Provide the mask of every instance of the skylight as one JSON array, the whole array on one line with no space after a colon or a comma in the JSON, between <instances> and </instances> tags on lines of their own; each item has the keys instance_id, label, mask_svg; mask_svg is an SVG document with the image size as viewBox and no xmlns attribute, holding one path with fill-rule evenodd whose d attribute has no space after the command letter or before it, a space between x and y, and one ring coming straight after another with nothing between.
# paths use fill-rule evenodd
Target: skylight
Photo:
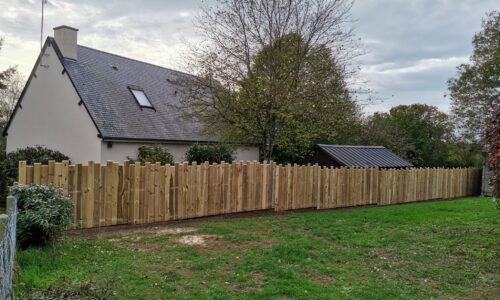
<instances>
[{"instance_id":1,"label":"skylight","mask_svg":"<svg viewBox=\"0 0 500 300\"><path fill-rule=\"evenodd\" d=\"M146 107L153 108L153 107L149 100L144 92L144 91L138 89L130 88L130 89L134 96L136 100L139 104L142 107Z\"/></svg>"}]
</instances>

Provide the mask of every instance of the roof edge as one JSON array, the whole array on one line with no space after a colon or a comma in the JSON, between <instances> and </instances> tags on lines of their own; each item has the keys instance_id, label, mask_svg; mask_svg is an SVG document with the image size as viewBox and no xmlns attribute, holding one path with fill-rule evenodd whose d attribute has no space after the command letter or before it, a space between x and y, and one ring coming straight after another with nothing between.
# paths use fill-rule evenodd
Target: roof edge
<instances>
[{"instance_id":1,"label":"roof edge","mask_svg":"<svg viewBox=\"0 0 500 300\"><path fill-rule=\"evenodd\" d=\"M179 140L161 139L141 138L119 137L101 137L104 142L110 141L108 142L136 142L138 143L143 142L164 143L173 143L177 144L190 143L197 143L210 144L221 143L220 141L200 140Z\"/></svg>"},{"instance_id":2,"label":"roof edge","mask_svg":"<svg viewBox=\"0 0 500 300\"><path fill-rule=\"evenodd\" d=\"M381 148L386 148L383 146L363 145L343 145L325 144L316 144L316 146L321 147L330 147L347 148L376 148L380 149Z\"/></svg>"},{"instance_id":3,"label":"roof edge","mask_svg":"<svg viewBox=\"0 0 500 300\"><path fill-rule=\"evenodd\" d=\"M221 141L209 140L184 140L162 139L139 138L116 137L102 137L103 142L121 142L142 143L146 142L157 143L183 144L192 144L196 143L203 144L218 144L222 143ZM256 147L259 145L247 144L235 144L240 146L249 147Z\"/></svg>"},{"instance_id":4,"label":"roof edge","mask_svg":"<svg viewBox=\"0 0 500 300\"><path fill-rule=\"evenodd\" d=\"M47 37L47 41L49 41L52 45L53 46L57 56L60 61L62 66L63 66L64 72L68 77L81 102L85 108L86 111L93 123L95 127L98 132L98 136L101 137L102 133L86 104L81 95L72 78L71 77L70 73L67 71L64 60L65 60L64 56L63 56L61 51L58 46L57 43L53 37Z\"/></svg>"}]
</instances>

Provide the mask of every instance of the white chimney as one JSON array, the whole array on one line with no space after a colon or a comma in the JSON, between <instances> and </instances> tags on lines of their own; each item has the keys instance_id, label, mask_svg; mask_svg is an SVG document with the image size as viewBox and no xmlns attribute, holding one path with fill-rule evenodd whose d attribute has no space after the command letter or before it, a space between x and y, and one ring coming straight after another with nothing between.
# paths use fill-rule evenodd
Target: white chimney
<instances>
[{"instance_id":1,"label":"white chimney","mask_svg":"<svg viewBox=\"0 0 500 300\"><path fill-rule=\"evenodd\" d=\"M54 37L58 47L62 53L63 57L72 59L77 60L77 35L78 29L64 25L62 25L57 27L53 28L54 32Z\"/></svg>"}]
</instances>

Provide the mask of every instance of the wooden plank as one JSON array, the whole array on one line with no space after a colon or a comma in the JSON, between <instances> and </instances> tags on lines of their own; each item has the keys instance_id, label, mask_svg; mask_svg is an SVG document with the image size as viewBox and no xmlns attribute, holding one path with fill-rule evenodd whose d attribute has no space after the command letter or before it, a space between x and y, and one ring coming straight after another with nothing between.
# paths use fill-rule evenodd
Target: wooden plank
<instances>
[{"instance_id":1,"label":"wooden plank","mask_svg":"<svg viewBox=\"0 0 500 300\"><path fill-rule=\"evenodd\" d=\"M107 165L100 165L99 176L101 180L99 187L99 195L100 193L99 200L99 226L105 226L106 224L106 202L107 190L106 192L107 187L106 174Z\"/></svg>"},{"instance_id":2,"label":"wooden plank","mask_svg":"<svg viewBox=\"0 0 500 300\"><path fill-rule=\"evenodd\" d=\"M190 165L187 165L186 184L186 203L185 218L191 218L194 216L195 206L195 202L196 192L195 188L196 181L195 183L196 173L196 162L194 162Z\"/></svg>"},{"instance_id":3,"label":"wooden plank","mask_svg":"<svg viewBox=\"0 0 500 300\"><path fill-rule=\"evenodd\" d=\"M41 184L44 185L48 185L48 165L42 165L41 168Z\"/></svg>"},{"instance_id":4,"label":"wooden plank","mask_svg":"<svg viewBox=\"0 0 500 300\"><path fill-rule=\"evenodd\" d=\"M141 185L141 166L140 162L136 162L133 166L134 169L133 186L134 184L132 206L133 204L132 211L132 224L139 224L140 222L140 207Z\"/></svg>"},{"instance_id":5,"label":"wooden plank","mask_svg":"<svg viewBox=\"0 0 500 300\"><path fill-rule=\"evenodd\" d=\"M152 219L155 223L161 220L160 215L160 203L161 201L160 196L161 178L160 174L161 164L162 163L158 162L154 165L153 180L154 184L153 209Z\"/></svg>"},{"instance_id":6,"label":"wooden plank","mask_svg":"<svg viewBox=\"0 0 500 300\"><path fill-rule=\"evenodd\" d=\"M69 162L68 160L64 160L61 164L61 172L60 177L61 175L60 187L64 188L63 189L64 195L68 195L68 170Z\"/></svg>"},{"instance_id":7,"label":"wooden plank","mask_svg":"<svg viewBox=\"0 0 500 300\"><path fill-rule=\"evenodd\" d=\"M27 183L26 178L27 177L26 172L27 162L25 161L19 161L18 166L18 183L23 185Z\"/></svg>"},{"instance_id":8,"label":"wooden plank","mask_svg":"<svg viewBox=\"0 0 500 300\"><path fill-rule=\"evenodd\" d=\"M144 198L142 203L143 207L142 216L142 223L146 224L152 222L154 219L154 163L145 162L143 172L144 170Z\"/></svg>"},{"instance_id":9,"label":"wooden plank","mask_svg":"<svg viewBox=\"0 0 500 300\"><path fill-rule=\"evenodd\" d=\"M231 166L227 163L223 162L221 164L220 176L221 180L221 197L222 201L221 206L221 214L230 213L231 196L230 193L231 188L230 181L231 180L229 168Z\"/></svg>"},{"instance_id":10,"label":"wooden plank","mask_svg":"<svg viewBox=\"0 0 500 300\"><path fill-rule=\"evenodd\" d=\"M48 163L48 185L54 185L55 183L55 161L53 160L49 160Z\"/></svg>"},{"instance_id":11,"label":"wooden plank","mask_svg":"<svg viewBox=\"0 0 500 300\"><path fill-rule=\"evenodd\" d=\"M93 208L92 227L96 227L100 225L100 219L101 201L102 203L101 194L102 186L101 179L100 174L101 176L101 167L100 163L95 163L94 162L92 171L90 172L93 172L92 178L93 176L93 200L92 202Z\"/></svg>"},{"instance_id":12,"label":"wooden plank","mask_svg":"<svg viewBox=\"0 0 500 300\"><path fill-rule=\"evenodd\" d=\"M237 206L237 212L240 212L244 210L243 195L243 173L242 175L243 170L243 166L242 162L239 162L236 166L236 176L237 176L235 181L236 185L236 190L238 191L237 196L237 203L236 208Z\"/></svg>"},{"instance_id":13,"label":"wooden plank","mask_svg":"<svg viewBox=\"0 0 500 300\"><path fill-rule=\"evenodd\" d=\"M76 164L75 166L74 183L75 194L76 206L76 225L78 228L82 228L83 224L82 219L82 176L83 168L82 164ZM58 177L60 173L58 170L58 165L61 165L57 163L56 164L56 174Z\"/></svg>"},{"instance_id":14,"label":"wooden plank","mask_svg":"<svg viewBox=\"0 0 500 300\"><path fill-rule=\"evenodd\" d=\"M111 186L112 192L111 209L112 207L111 216L111 223L114 225L118 224L117 220L118 204L118 195L119 173L118 175L119 164L114 162L113 161L111 171L112 169L112 176L111 174L112 181Z\"/></svg>"},{"instance_id":15,"label":"wooden plank","mask_svg":"<svg viewBox=\"0 0 500 300\"><path fill-rule=\"evenodd\" d=\"M88 228L87 225L88 221L87 220L89 216L88 215L88 204L90 200L89 198L88 179L88 166L84 165L82 165L81 174L81 188L82 192L81 201L81 213L80 211L81 217L81 227L84 228Z\"/></svg>"},{"instance_id":16,"label":"wooden plank","mask_svg":"<svg viewBox=\"0 0 500 300\"><path fill-rule=\"evenodd\" d=\"M113 211L113 187L112 187L114 179L113 178L113 161L107 161L105 171L105 184L106 182L105 188L104 209L105 225L107 226L112 225Z\"/></svg>"},{"instance_id":17,"label":"wooden plank","mask_svg":"<svg viewBox=\"0 0 500 300\"><path fill-rule=\"evenodd\" d=\"M168 164L167 166L161 166L161 164L158 168L159 184L159 210L158 217L159 221L165 221L166 219L166 209L168 205L166 202L168 197L167 196L168 192L167 194L168 189L166 183L166 177L165 173L168 168Z\"/></svg>"},{"instance_id":18,"label":"wooden plank","mask_svg":"<svg viewBox=\"0 0 500 300\"><path fill-rule=\"evenodd\" d=\"M180 203L180 199L182 196L181 184L182 180L181 167L180 163L175 162L174 167L174 184L173 182L174 195L172 205L172 218L175 220L179 218L179 212L178 214Z\"/></svg>"},{"instance_id":19,"label":"wooden plank","mask_svg":"<svg viewBox=\"0 0 500 300\"><path fill-rule=\"evenodd\" d=\"M77 192L75 175L75 171L76 167L74 165L70 165L72 166L69 166L68 175L69 185L68 190L69 188L69 196L71 197L72 201L73 210L72 219L72 224L73 228L77 228L77 218L76 220L77 212Z\"/></svg>"},{"instance_id":20,"label":"wooden plank","mask_svg":"<svg viewBox=\"0 0 500 300\"><path fill-rule=\"evenodd\" d=\"M281 189L280 178L280 166L278 165L277 164L274 168L274 187L273 202L274 210L276 211L280 211L280 204L279 202Z\"/></svg>"},{"instance_id":21,"label":"wooden plank","mask_svg":"<svg viewBox=\"0 0 500 300\"><path fill-rule=\"evenodd\" d=\"M201 189L201 200L200 211L201 215L205 216L208 215L208 200L209 180L209 164L208 162L204 162L201 169L202 171L201 178L202 176Z\"/></svg>"},{"instance_id":22,"label":"wooden plank","mask_svg":"<svg viewBox=\"0 0 500 300\"><path fill-rule=\"evenodd\" d=\"M148 211L147 207L149 199L149 190L148 192L149 184L149 178L150 180L149 174L150 170L149 169L150 163L144 163L144 165L141 165L141 170L140 175L141 173L140 184L140 191L139 214L139 224L142 224L147 223L148 215Z\"/></svg>"},{"instance_id":23,"label":"wooden plank","mask_svg":"<svg viewBox=\"0 0 500 300\"><path fill-rule=\"evenodd\" d=\"M95 165L93 161L89 161L88 163L87 170L87 181L86 214L86 219L85 228L89 228L93 227L94 220L94 216L95 186Z\"/></svg>"},{"instance_id":24,"label":"wooden plank","mask_svg":"<svg viewBox=\"0 0 500 300\"><path fill-rule=\"evenodd\" d=\"M195 216L197 217L204 216L203 212L204 208L203 201L203 192L204 188L203 177L203 164L197 164L196 167L196 181L197 185L196 192L196 204L197 202Z\"/></svg>"},{"instance_id":25,"label":"wooden plank","mask_svg":"<svg viewBox=\"0 0 500 300\"><path fill-rule=\"evenodd\" d=\"M189 171L188 166L189 166L187 162L183 162L182 165L182 197L181 204L182 202L182 207L180 210L182 218L183 219L189 218L188 217L188 187Z\"/></svg>"},{"instance_id":26,"label":"wooden plank","mask_svg":"<svg viewBox=\"0 0 500 300\"><path fill-rule=\"evenodd\" d=\"M123 204L122 200L123 196L122 192L123 192L125 178L124 180L124 169L123 165L118 164L117 171L117 197L116 212L117 210L116 224L123 224L123 218L124 220L123 211Z\"/></svg>"},{"instance_id":27,"label":"wooden plank","mask_svg":"<svg viewBox=\"0 0 500 300\"><path fill-rule=\"evenodd\" d=\"M125 224L129 224L130 222L129 218L130 214L130 190L131 186L130 167L130 161L126 159L123 163L123 177L120 193L120 198L122 211L120 223Z\"/></svg>"},{"instance_id":28,"label":"wooden plank","mask_svg":"<svg viewBox=\"0 0 500 300\"><path fill-rule=\"evenodd\" d=\"M33 183L37 185L40 185L41 183L41 163L34 163L33 166Z\"/></svg>"},{"instance_id":29,"label":"wooden plank","mask_svg":"<svg viewBox=\"0 0 500 300\"><path fill-rule=\"evenodd\" d=\"M170 220L170 209L172 193L171 194L172 186L172 174L173 166L169 165L165 165L164 179L165 189L165 196L164 200L165 204L164 203L165 208L164 215L165 213L164 219L165 221Z\"/></svg>"}]
</instances>

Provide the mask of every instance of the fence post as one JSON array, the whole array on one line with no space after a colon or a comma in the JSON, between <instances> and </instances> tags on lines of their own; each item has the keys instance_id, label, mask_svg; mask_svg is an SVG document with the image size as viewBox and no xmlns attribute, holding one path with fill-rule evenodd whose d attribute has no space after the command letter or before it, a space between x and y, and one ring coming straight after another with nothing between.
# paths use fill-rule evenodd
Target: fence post
<instances>
[{"instance_id":1,"label":"fence post","mask_svg":"<svg viewBox=\"0 0 500 300\"><path fill-rule=\"evenodd\" d=\"M0 241L4 241L3 240L6 236L6 232L8 217L8 215L4 214L0 214Z\"/></svg>"},{"instance_id":2,"label":"fence post","mask_svg":"<svg viewBox=\"0 0 500 300\"><path fill-rule=\"evenodd\" d=\"M8 196L7 199L6 206L6 210L7 214L10 214L14 208L15 205L18 205L15 202L15 197L13 196Z\"/></svg>"},{"instance_id":3,"label":"fence post","mask_svg":"<svg viewBox=\"0 0 500 300\"><path fill-rule=\"evenodd\" d=\"M7 211L8 215L4 214L0 214L0 249L2 258L0 261L0 299L10 299L12 296L12 280L16 242L16 233L17 211L17 199L13 196L7 196Z\"/></svg>"}]
</instances>

